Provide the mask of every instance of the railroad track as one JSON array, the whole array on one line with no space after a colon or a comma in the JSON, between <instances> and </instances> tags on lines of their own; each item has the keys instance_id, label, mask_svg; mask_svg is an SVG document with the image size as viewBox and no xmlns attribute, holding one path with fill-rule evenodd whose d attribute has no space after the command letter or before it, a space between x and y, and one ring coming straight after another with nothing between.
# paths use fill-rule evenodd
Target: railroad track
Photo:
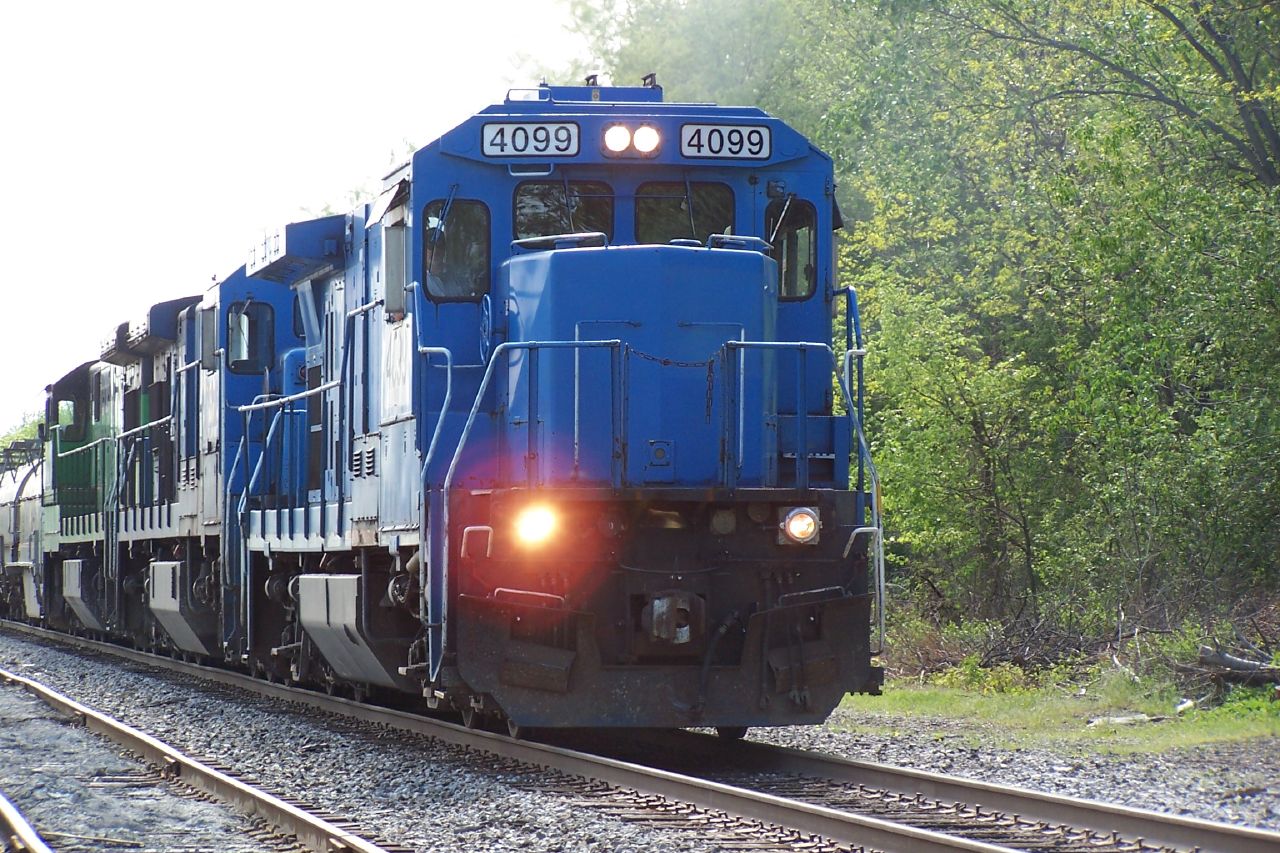
<instances>
[{"instance_id":1,"label":"railroad track","mask_svg":"<svg viewBox=\"0 0 1280 853\"><path fill-rule=\"evenodd\" d=\"M931 851L1105 853L1168 850L1232 853L1275 853L1280 850L1280 834L1122 807L747 742L731 742L691 732L628 732L626 738L558 736L555 743L532 743L435 719L261 681L235 672L174 661L95 641L61 635L13 623L1 623L23 633L102 652L403 732L412 732L496 757L513 768L541 767L556 774L531 783L620 818L697 831L723 849L773 849ZM653 759L664 756L670 760L658 767Z\"/></svg>"},{"instance_id":2,"label":"railroad track","mask_svg":"<svg viewBox=\"0 0 1280 853\"><path fill-rule=\"evenodd\" d=\"M0 848L7 853L53 853L23 814L7 797L0 793L0 832L4 833Z\"/></svg>"},{"instance_id":3,"label":"railroad track","mask_svg":"<svg viewBox=\"0 0 1280 853\"><path fill-rule=\"evenodd\" d=\"M352 853L408 853L402 849L357 835L353 826L337 817L308 810L302 803L280 798L235 775L232 769L197 760L152 736L60 693L32 679L0 668L0 681L21 686L58 712L117 743L155 768L155 772L98 778L93 783L98 786L149 786L174 782L227 804L248 816L264 821L282 835L292 837L302 849L317 851L348 851ZM258 833L260 840L270 840L270 833ZM295 845L275 844L280 850ZM41 848L15 845L20 850Z\"/></svg>"},{"instance_id":4,"label":"railroad track","mask_svg":"<svg viewBox=\"0 0 1280 853\"><path fill-rule=\"evenodd\" d=\"M636 735L624 749L604 742L577 745L624 761L645 755L645 761L665 769L839 809L845 809L982 840L1007 849L1037 851L1076 851L1197 850L1203 853L1277 853L1280 849L1280 833L1251 829L921 771L847 759L761 743L728 741L696 732L649 732Z\"/></svg>"}]
</instances>

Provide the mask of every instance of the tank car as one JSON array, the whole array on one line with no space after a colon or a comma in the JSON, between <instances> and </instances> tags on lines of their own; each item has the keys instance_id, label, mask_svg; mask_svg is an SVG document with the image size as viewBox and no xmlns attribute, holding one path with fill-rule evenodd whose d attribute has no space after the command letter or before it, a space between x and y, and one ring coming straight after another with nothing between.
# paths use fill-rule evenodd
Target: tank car
<instances>
[{"instance_id":1,"label":"tank car","mask_svg":"<svg viewBox=\"0 0 1280 853\"><path fill-rule=\"evenodd\" d=\"M46 621L332 690L409 694L475 724L488 717L519 727L744 727L820 722L848 691L877 692L882 674L872 661L883 588L878 489L861 424L861 352L854 292L835 288L833 232L840 226L830 159L783 122L753 108L667 103L653 80L640 87L549 87L515 91L423 148L386 179L379 199L348 214L290 224L264 236L242 267L203 296L166 302L118 329L99 357L50 386L44 486L43 576ZM839 361L833 349L832 317L847 299Z\"/></svg>"}]
</instances>

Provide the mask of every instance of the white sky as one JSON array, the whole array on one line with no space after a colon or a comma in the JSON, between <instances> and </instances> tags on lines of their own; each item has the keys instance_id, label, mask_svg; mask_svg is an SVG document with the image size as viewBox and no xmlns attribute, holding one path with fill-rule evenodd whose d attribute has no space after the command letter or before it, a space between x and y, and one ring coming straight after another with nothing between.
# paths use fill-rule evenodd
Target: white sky
<instances>
[{"instance_id":1,"label":"white sky","mask_svg":"<svg viewBox=\"0 0 1280 853\"><path fill-rule=\"evenodd\" d=\"M222 0L216 3L79 0L8 3L0 14L0 247L4 260L0 292L0 432L43 405L43 387L83 361L95 358L114 327L162 300L197 293L241 264L252 241L267 227L309 217L328 204L345 210L351 191L375 181L409 153L486 105L501 101L509 87L537 84L535 67L562 68L586 49L564 29L565 0L346 0Z\"/></svg>"}]
</instances>

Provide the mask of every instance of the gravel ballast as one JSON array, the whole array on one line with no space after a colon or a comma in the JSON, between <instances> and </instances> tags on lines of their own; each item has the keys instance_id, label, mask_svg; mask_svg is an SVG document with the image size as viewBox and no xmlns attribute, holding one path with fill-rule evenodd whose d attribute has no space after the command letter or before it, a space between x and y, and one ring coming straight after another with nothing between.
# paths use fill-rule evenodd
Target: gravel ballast
<instances>
[{"instance_id":1,"label":"gravel ballast","mask_svg":"<svg viewBox=\"0 0 1280 853\"><path fill-rule=\"evenodd\" d=\"M572 797L538 791L538 770L520 775L494 768L492 760L425 738L384 732L333 718L323 719L246 694L234 702L131 663L59 649L0 631L0 665L45 682L83 702L117 716L193 754L231 766L275 792L339 814L387 840L421 849L642 851L651 849L714 850L716 846L679 832L624 821L574 804ZM872 761L907 766L1219 821L1280 830L1280 745L1274 742L1221 745L1159 755L1071 757L1046 750L971 747L943 721L903 720L892 736L849 731L864 722L839 711L828 726L751 730L752 739Z\"/></svg>"},{"instance_id":2,"label":"gravel ballast","mask_svg":"<svg viewBox=\"0 0 1280 853\"><path fill-rule=\"evenodd\" d=\"M226 807L179 794L176 787L156 776L144 763L121 755L117 745L79 726L18 686L0 685L0 787L52 847L64 851L110 848L157 850L219 850L228 853L257 853L281 849L265 845L247 833L248 821Z\"/></svg>"},{"instance_id":3,"label":"gravel ballast","mask_svg":"<svg viewBox=\"0 0 1280 853\"><path fill-rule=\"evenodd\" d=\"M420 850L549 851L575 850L632 853L655 850L713 851L717 847L679 832L625 821L573 805L571 797L538 791L539 771L518 774L494 769L492 760L422 737L389 732L335 718L325 718L236 691L236 701L175 680L176 676L107 657L63 650L0 631L0 666L40 682L156 736L200 759L217 761L276 793L333 813L386 840Z\"/></svg>"},{"instance_id":4,"label":"gravel ballast","mask_svg":"<svg viewBox=\"0 0 1280 853\"><path fill-rule=\"evenodd\" d=\"M974 732L959 733L953 721L928 717L888 718L882 715L863 717L840 708L824 726L751 730L751 739L858 760L890 764L1213 821L1280 831L1280 740L1266 738L1181 749L1159 754L1104 754L974 745Z\"/></svg>"}]
</instances>

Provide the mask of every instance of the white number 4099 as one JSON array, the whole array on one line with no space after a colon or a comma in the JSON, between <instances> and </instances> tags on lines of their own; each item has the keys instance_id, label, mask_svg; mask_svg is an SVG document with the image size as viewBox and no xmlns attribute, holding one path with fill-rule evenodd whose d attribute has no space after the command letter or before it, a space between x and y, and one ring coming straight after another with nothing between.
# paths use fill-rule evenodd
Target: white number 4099
<instances>
[{"instance_id":1,"label":"white number 4099","mask_svg":"<svg viewBox=\"0 0 1280 853\"><path fill-rule=\"evenodd\" d=\"M681 127L680 138L682 157L693 158L748 159L768 159L771 155L771 129L765 126L686 124Z\"/></svg>"},{"instance_id":2,"label":"white number 4099","mask_svg":"<svg viewBox=\"0 0 1280 853\"><path fill-rule=\"evenodd\" d=\"M488 157L517 157L536 156L540 157L575 156L579 150L579 129L575 123L490 123L482 126L482 154Z\"/></svg>"}]
</instances>

